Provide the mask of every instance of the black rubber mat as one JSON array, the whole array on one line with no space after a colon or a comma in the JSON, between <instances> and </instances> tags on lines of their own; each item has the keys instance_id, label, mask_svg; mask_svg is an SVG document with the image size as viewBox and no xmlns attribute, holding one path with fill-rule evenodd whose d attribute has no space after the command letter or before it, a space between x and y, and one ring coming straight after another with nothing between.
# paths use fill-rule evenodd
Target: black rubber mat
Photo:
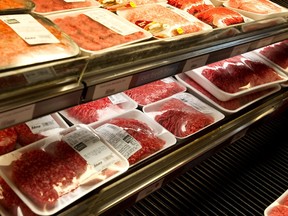
<instances>
[{"instance_id":1,"label":"black rubber mat","mask_svg":"<svg viewBox=\"0 0 288 216\"><path fill-rule=\"evenodd\" d=\"M277 116L268 121L250 130L248 134L230 145L222 149L187 172L175 179L124 211L120 215L218 215L264 215L264 210L286 190L288 189L288 141L287 137L288 125L288 112L286 111L283 115Z\"/></svg>"}]
</instances>

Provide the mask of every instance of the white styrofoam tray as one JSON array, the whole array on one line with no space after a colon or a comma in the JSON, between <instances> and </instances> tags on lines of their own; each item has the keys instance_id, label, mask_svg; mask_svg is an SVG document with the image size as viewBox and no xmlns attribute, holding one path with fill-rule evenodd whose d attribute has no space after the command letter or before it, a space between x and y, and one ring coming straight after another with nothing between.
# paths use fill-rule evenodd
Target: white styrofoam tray
<instances>
[{"instance_id":1,"label":"white styrofoam tray","mask_svg":"<svg viewBox=\"0 0 288 216\"><path fill-rule=\"evenodd\" d=\"M190 77L198 83L209 92L218 99L222 101L226 101L252 93L258 91L266 89L276 84L280 84L286 82L288 78L282 71L276 68L273 68L275 72L279 74L282 78L279 80L258 85L252 87L244 88L234 93L230 93L226 92L219 88L211 82L201 74L202 72L207 66L202 66L202 67L194 69L184 73ZM241 55L251 60L254 60L259 61L271 67L271 65L255 54L251 52L247 53Z\"/></svg>"},{"instance_id":2,"label":"white styrofoam tray","mask_svg":"<svg viewBox=\"0 0 288 216\"><path fill-rule=\"evenodd\" d=\"M286 215L288 215L288 190L286 190L282 195L267 207L264 211L264 216L270 216L270 212L271 212L273 208L279 205L283 205L284 200L285 198L285 201L286 205L284 205L287 209L285 216ZM279 215L282 215L282 214L279 213ZM284 213L283 215L284 216Z\"/></svg>"}]
</instances>

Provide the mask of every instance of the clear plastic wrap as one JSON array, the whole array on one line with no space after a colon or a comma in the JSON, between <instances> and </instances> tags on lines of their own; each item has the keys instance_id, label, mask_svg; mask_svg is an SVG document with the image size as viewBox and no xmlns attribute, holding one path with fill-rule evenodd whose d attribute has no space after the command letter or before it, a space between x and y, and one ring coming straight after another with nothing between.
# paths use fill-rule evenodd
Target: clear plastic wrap
<instances>
[{"instance_id":1,"label":"clear plastic wrap","mask_svg":"<svg viewBox=\"0 0 288 216\"><path fill-rule=\"evenodd\" d=\"M124 156L128 159L130 165L133 165L139 162L144 160L149 157L167 148L176 143L175 137L161 126L152 120L147 118L147 116L142 112L138 110L132 110L122 114L114 117L114 118L96 123L90 124L91 127L95 129L96 133L100 135L104 139L113 146Z\"/></svg>"},{"instance_id":2,"label":"clear plastic wrap","mask_svg":"<svg viewBox=\"0 0 288 216\"><path fill-rule=\"evenodd\" d=\"M153 119L173 134L179 139L183 139L188 137L205 128L219 121L224 118L224 115L220 112L201 101L199 99L188 93L179 93L170 97L148 105L143 107L143 112L151 118Z\"/></svg>"},{"instance_id":3,"label":"clear plastic wrap","mask_svg":"<svg viewBox=\"0 0 288 216\"><path fill-rule=\"evenodd\" d=\"M67 129L56 135L45 138L27 146L14 151L0 157L0 174L19 197L34 213L41 215L49 215L54 214L81 197L113 178L119 175L128 169L128 161L111 146L103 140L98 137L92 129L84 125L78 125Z\"/></svg>"},{"instance_id":4,"label":"clear plastic wrap","mask_svg":"<svg viewBox=\"0 0 288 216\"><path fill-rule=\"evenodd\" d=\"M283 83L287 81L287 77L282 71L272 67L266 62L258 56L250 52L213 63L184 73L193 79L214 96L221 101L225 101L242 96L267 88L271 87L273 85Z\"/></svg>"},{"instance_id":5,"label":"clear plastic wrap","mask_svg":"<svg viewBox=\"0 0 288 216\"><path fill-rule=\"evenodd\" d=\"M143 106L157 101L173 95L177 93L186 91L186 87L177 82L174 78L170 77L166 78L148 83L141 86L137 87L124 91L124 93L134 100L141 106Z\"/></svg>"},{"instance_id":6,"label":"clear plastic wrap","mask_svg":"<svg viewBox=\"0 0 288 216\"><path fill-rule=\"evenodd\" d=\"M111 95L106 97L82 104L66 109L60 112L63 116L73 124L77 124L82 123L87 124L103 120L128 111L137 108L137 103L126 95L122 93Z\"/></svg>"},{"instance_id":7,"label":"clear plastic wrap","mask_svg":"<svg viewBox=\"0 0 288 216\"><path fill-rule=\"evenodd\" d=\"M118 47L141 41L146 40L152 37L150 33L137 26L132 24L122 17L120 17L109 11L105 9L99 8L93 8L84 10L68 12L57 14L48 15L47 17L55 23L77 43L80 47L83 53L92 54L103 53L101 52L112 50Z\"/></svg>"},{"instance_id":8,"label":"clear plastic wrap","mask_svg":"<svg viewBox=\"0 0 288 216\"><path fill-rule=\"evenodd\" d=\"M2 155L12 151L15 150L17 142L17 133L14 128L15 127L9 127L11 128L7 128L0 130L0 155Z\"/></svg>"},{"instance_id":9,"label":"clear plastic wrap","mask_svg":"<svg viewBox=\"0 0 288 216\"><path fill-rule=\"evenodd\" d=\"M6 14L23 13L27 13L31 11L34 8L35 4L30 0L1 0L0 9L0 14Z\"/></svg>"},{"instance_id":10,"label":"clear plastic wrap","mask_svg":"<svg viewBox=\"0 0 288 216\"><path fill-rule=\"evenodd\" d=\"M143 28L151 33L155 37L159 39L168 38L172 38L176 36L183 36L183 37L191 35L204 33L212 30L212 27L204 23L193 16L187 12L167 4L158 4L153 4L142 5L134 8L123 9L117 10L117 14L131 22Z\"/></svg>"},{"instance_id":11,"label":"clear plastic wrap","mask_svg":"<svg viewBox=\"0 0 288 216\"><path fill-rule=\"evenodd\" d=\"M209 9L215 7L210 0L168 0L168 4L169 4L175 7L189 12L190 14L195 15L195 14Z\"/></svg>"}]
</instances>

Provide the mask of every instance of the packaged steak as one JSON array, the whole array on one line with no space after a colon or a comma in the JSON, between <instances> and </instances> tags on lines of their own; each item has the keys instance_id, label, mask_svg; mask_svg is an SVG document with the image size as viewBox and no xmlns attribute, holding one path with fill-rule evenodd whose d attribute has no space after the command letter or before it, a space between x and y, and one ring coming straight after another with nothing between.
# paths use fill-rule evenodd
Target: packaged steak
<instances>
[{"instance_id":1,"label":"packaged steak","mask_svg":"<svg viewBox=\"0 0 288 216\"><path fill-rule=\"evenodd\" d=\"M208 103L219 110L223 113L226 114L230 114L235 113L256 102L280 90L281 86L278 84L270 88L257 92L256 92L249 94L236 98L230 99L232 100L222 101L220 100L215 97L190 77L185 74L186 73L182 73L175 76L177 80L187 87L188 91L195 95L199 96L203 101Z\"/></svg>"},{"instance_id":2,"label":"packaged steak","mask_svg":"<svg viewBox=\"0 0 288 216\"><path fill-rule=\"evenodd\" d=\"M121 9L117 10L117 14L122 17L123 17L132 23L137 25L149 32L156 38L161 39L165 39L174 38L175 36L182 37L205 33L212 30L212 27L196 18L190 14L186 11L179 9L168 4L160 3L153 4L141 5L134 8Z\"/></svg>"},{"instance_id":3,"label":"packaged steak","mask_svg":"<svg viewBox=\"0 0 288 216\"><path fill-rule=\"evenodd\" d=\"M283 194L267 207L264 212L264 216L283 216L288 215L288 190L286 190Z\"/></svg>"},{"instance_id":4,"label":"packaged steak","mask_svg":"<svg viewBox=\"0 0 288 216\"><path fill-rule=\"evenodd\" d=\"M112 50L118 47L145 40L150 38L153 36L150 33L137 26L132 24L125 19L105 9L101 8L94 8L85 10L69 12L58 14L54 14L46 16L62 29L66 33L76 42L81 49L83 53L92 54L103 53L101 52Z\"/></svg>"},{"instance_id":5,"label":"packaged steak","mask_svg":"<svg viewBox=\"0 0 288 216\"><path fill-rule=\"evenodd\" d=\"M103 121L95 123L90 124L91 127L95 129L95 132L109 143L123 155L128 161L131 166L144 160L175 144L177 139L170 133L161 126L147 117L144 113L138 110L132 110L125 113L116 116L110 119Z\"/></svg>"},{"instance_id":6,"label":"packaged steak","mask_svg":"<svg viewBox=\"0 0 288 216\"><path fill-rule=\"evenodd\" d=\"M247 17L249 17L256 20L281 16L286 16L288 13L288 9L281 6L271 1L267 0L228 0L223 3L224 7L230 8L237 11L243 15Z\"/></svg>"},{"instance_id":7,"label":"packaged steak","mask_svg":"<svg viewBox=\"0 0 288 216\"><path fill-rule=\"evenodd\" d=\"M193 79L210 93L218 99L222 101L226 101L258 91L263 90L272 86L283 83L287 81L287 77L282 71L278 69L273 67L258 56L250 52L213 63L192 70L184 73Z\"/></svg>"},{"instance_id":8,"label":"packaged steak","mask_svg":"<svg viewBox=\"0 0 288 216\"><path fill-rule=\"evenodd\" d=\"M52 22L45 18L45 17L33 14L14 14L10 15L0 15L0 32L1 30L0 45L1 58L0 65L0 71L32 65L51 61L60 60L76 56L80 53L80 50L76 43L72 41L70 37L55 26ZM29 31L26 30L29 26Z\"/></svg>"},{"instance_id":9,"label":"packaged steak","mask_svg":"<svg viewBox=\"0 0 288 216\"><path fill-rule=\"evenodd\" d=\"M72 1L66 0L53 0L47 1L37 0L33 0L35 7L32 12L43 15L47 15L53 13L61 13L67 11L77 10L82 9L86 9L92 7L100 7L100 4L95 0L76 0Z\"/></svg>"},{"instance_id":10,"label":"packaged steak","mask_svg":"<svg viewBox=\"0 0 288 216\"><path fill-rule=\"evenodd\" d=\"M194 15L196 14L204 11L215 7L210 0L168 0L168 4L169 4L177 8L187 11L191 14Z\"/></svg>"},{"instance_id":11,"label":"packaged steak","mask_svg":"<svg viewBox=\"0 0 288 216\"><path fill-rule=\"evenodd\" d=\"M15 150L17 142L17 133L14 128L15 127L8 127L10 128L1 129L0 132L0 155L2 155L12 151Z\"/></svg>"},{"instance_id":12,"label":"packaged steak","mask_svg":"<svg viewBox=\"0 0 288 216\"><path fill-rule=\"evenodd\" d=\"M51 136L56 133L58 133L63 130L69 127L68 125L61 117L58 113L55 113L38 118L37 118L27 122L21 123L17 125L13 126L17 134L17 143L21 146L25 146L35 142L46 137Z\"/></svg>"},{"instance_id":13,"label":"packaged steak","mask_svg":"<svg viewBox=\"0 0 288 216\"><path fill-rule=\"evenodd\" d=\"M177 93L186 91L186 87L181 84L172 77L168 77L163 79L155 81L154 81L125 91L123 92L139 104L137 105L143 106L152 103L170 96Z\"/></svg>"},{"instance_id":14,"label":"packaged steak","mask_svg":"<svg viewBox=\"0 0 288 216\"><path fill-rule=\"evenodd\" d=\"M36 214L43 215L50 215L54 214L83 196L93 190L115 177L126 171L129 165L127 160L110 145L98 136L92 129L85 125L77 125L66 129L59 133L40 140L29 145L4 155L0 157L0 174L6 182L26 205Z\"/></svg>"},{"instance_id":15,"label":"packaged steak","mask_svg":"<svg viewBox=\"0 0 288 216\"><path fill-rule=\"evenodd\" d=\"M4 216L38 216L33 211L29 209L27 205L22 201L12 189L5 181L1 176L0 178L0 195L1 193L0 200L0 214Z\"/></svg>"},{"instance_id":16,"label":"packaged steak","mask_svg":"<svg viewBox=\"0 0 288 216\"><path fill-rule=\"evenodd\" d=\"M30 0L1 0L0 9L0 14L8 14L23 13L27 13L31 11L34 8L35 4Z\"/></svg>"},{"instance_id":17,"label":"packaged steak","mask_svg":"<svg viewBox=\"0 0 288 216\"><path fill-rule=\"evenodd\" d=\"M179 93L167 98L166 98L154 103L147 105L143 107L143 112L155 121L161 125L173 134L179 139L183 139L188 137L214 124L224 118L224 116L222 113L203 102L191 94L187 93Z\"/></svg>"},{"instance_id":18,"label":"packaged steak","mask_svg":"<svg viewBox=\"0 0 288 216\"><path fill-rule=\"evenodd\" d=\"M66 109L60 112L65 118L73 124L78 124L80 123L87 124L107 119L124 112L137 108L137 103L133 100L123 93L119 93L112 95L79 105Z\"/></svg>"}]
</instances>

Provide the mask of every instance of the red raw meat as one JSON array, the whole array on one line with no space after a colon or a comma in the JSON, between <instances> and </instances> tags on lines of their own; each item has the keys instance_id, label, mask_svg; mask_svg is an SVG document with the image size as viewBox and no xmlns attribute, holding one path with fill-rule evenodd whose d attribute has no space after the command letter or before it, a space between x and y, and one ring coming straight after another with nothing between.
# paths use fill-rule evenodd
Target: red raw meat
<instances>
[{"instance_id":1,"label":"red raw meat","mask_svg":"<svg viewBox=\"0 0 288 216\"><path fill-rule=\"evenodd\" d=\"M82 1L78 2L66 2L63 0L51 0L47 1L37 0L33 0L33 3L34 1L36 7L35 7L34 11L40 13L44 13L62 10L67 10L76 8L87 7L92 6L92 5L91 1L87 1L87 0L83 2Z\"/></svg>"},{"instance_id":2,"label":"red raw meat","mask_svg":"<svg viewBox=\"0 0 288 216\"><path fill-rule=\"evenodd\" d=\"M145 37L144 33L140 31L127 35L122 35L95 21L83 14L75 16L67 16L63 18L58 18L53 21L66 33L82 48L87 50L96 51L100 50L114 46L134 41ZM85 23L85 25L82 24Z\"/></svg>"},{"instance_id":3,"label":"red raw meat","mask_svg":"<svg viewBox=\"0 0 288 216\"><path fill-rule=\"evenodd\" d=\"M201 5L191 6L187 11L187 12L195 16L197 14L213 8L215 7L213 5L203 4L199 4Z\"/></svg>"},{"instance_id":4,"label":"red raw meat","mask_svg":"<svg viewBox=\"0 0 288 216\"><path fill-rule=\"evenodd\" d=\"M288 44L283 43L285 42L281 42L279 43L265 47L260 50L260 54L264 55L267 58L276 64L285 69L288 69Z\"/></svg>"},{"instance_id":5,"label":"red raw meat","mask_svg":"<svg viewBox=\"0 0 288 216\"><path fill-rule=\"evenodd\" d=\"M87 124L98 121L102 117L98 112L105 110L112 110L116 111L120 109L121 109L121 105L113 104L109 98L105 97L100 99L83 104L79 105L69 108L66 110L69 116L70 116L82 122L83 123Z\"/></svg>"},{"instance_id":6,"label":"red raw meat","mask_svg":"<svg viewBox=\"0 0 288 216\"><path fill-rule=\"evenodd\" d=\"M14 128L12 126L11 128L7 128L2 130L0 130L0 155L2 155L14 150L16 145L17 135L17 134Z\"/></svg>"},{"instance_id":7,"label":"red raw meat","mask_svg":"<svg viewBox=\"0 0 288 216\"><path fill-rule=\"evenodd\" d=\"M227 101L220 101L209 92L196 82L188 76L186 74L183 79L183 80L193 88L194 88L210 99L224 108L230 110L235 110L256 99L263 96L263 95L268 94L271 90L270 88L266 90L261 91L252 93L244 96L242 97L235 98Z\"/></svg>"},{"instance_id":8,"label":"red raw meat","mask_svg":"<svg viewBox=\"0 0 288 216\"><path fill-rule=\"evenodd\" d=\"M87 163L84 164L80 155L74 154L68 149L70 148L67 143L67 148L59 149L59 153L55 150L54 154L39 149L33 150L23 153L18 160L13 161L12 168L12 179L22 192L30 198L37 204L42 207L48 208L53 206L59 197L78 187L74 181L74 179L80 176L85 170L87 166ZM63 147L64 143L61 142L60 146ZM68 190L67 187L71 187ZM62 152L65 151L65 154Z\"/></svg>"},{"instance_id":9,"label":"red raw meat","mask_svg":"<svg viewBox=\"0 0 288 216\"><path fill-rule=\"evenodd\" d=\"M107 123L110 123L118 126L122 128L129 134L133 137L141 144L142 148L136 152L130 157L128 159L130 165L135 163L156 152L163 148L165 141L161 139L156 136L151 128L145 123L135 119L117 118L111 120Z\"/></svg>"},{"instance_id":10,"label":"red raw meat","mask_svg":"<svg viewBox=\"0 0 288 216\"><path fill-rule=\"evenodd\" d=\"M139 104L142 105L146 105L153 102L160 100L180 92L184 91L185 89L176 82L165 83L165 82L161 80L158 80L153 82L125 91L125 93Z\"/></svg>"},{"instance_id":11,"label":"red raw meat","mask_svg":"<svg viewBox=\"0 0 288 216\"><path fill-rule=\"evenodd\" d=\"M177 99L173 98L162 105L159 111L163 113L155 116L155 120L173 134L178 137L185 137L192 134L205 127L213 123L214 121L213 117L210 116L199 111Z\"/></svg>"},{"instance_id":12,"label":"red raw meat","mask_svg":"<svg viewBox=\"0 0 288 216\"><path fill-rule=\"evenodd\" d=\"M283 205L277 205L275 206L269 211L268 216L287 216L288 214L288 207Z\"/></svg>"},{"instance_id":13,"label":"red raw meat","mask_svg":"<svg viewBox=\"0 0 288 216\"><path fill-rule=\"evenodd\" d=\"M243 23L244 21L244 17L243 19L242 15L237 12L227 8L223 7L214 7L212 8L195 14L196 17L202 21L212 26L213 27L223 27L235 24Z\"/></svg>"},{"instance_id":14,"label":"red raw meat","mask_svg":"<svg viewBox=\"0 0 288 216\"><path fill-rule=\"evenodd\" d=\"M23 123L22 123L15 126L14 127L17 133L18 137L17 136L17 141L21 146L25 146L30 144L41 139L45 138L45 136L40 134L34 134L30 129L27 124Z\"/></svg>"},{"instance_id":15,"label":"red raw meat","mask_svg":"<svg viewBox=\"0 0 288 216\"><path fill-rule=\"evenodd\" d=\"M237 56L227 59L208 65L208 67L203 69L202 75L219 88L229 93L234 93L260 85L284 79L274 70L267 65L259 61L254 61L246 58L242 56Z\"/></svg>"},{"instance_id":16,"label":"red raw meat","mask_svg":"<svg viewBox=\"0 0 288 216\"><path fill-rule=\"evenodd\" d=\"M27 206L17 195L4 180L0 176L0 195L1 193L0 200L0 205L12 216L16 216L20 215L17 212L17 208L20 208L23 215L24 216L36 216L36 214L31 211Z\"/></svg>"},{"instance_id":17,"label":"red raw meat","mask_svg":"<svg viewBox=\"0 0 288 216\"><path fill-rule=\"evenodd\" d=\"M281 8L279 6L275 6L277 5L271 3L271 1L265 0L229 0L228 3L229 7L235 8L251 12L259 14L264 14L281 12Z\"/></svg>"}]
</instances>

